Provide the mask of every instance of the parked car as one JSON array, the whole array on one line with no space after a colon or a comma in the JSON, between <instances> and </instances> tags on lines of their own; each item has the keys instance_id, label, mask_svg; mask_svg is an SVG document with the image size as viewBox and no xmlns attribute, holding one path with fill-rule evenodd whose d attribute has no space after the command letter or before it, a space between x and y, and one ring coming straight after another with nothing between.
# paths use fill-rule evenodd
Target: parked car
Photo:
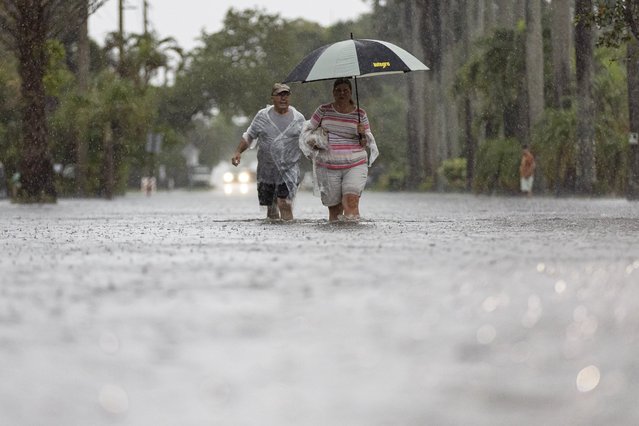
<instances>
[{"instance_id":1,"label":"parked car","mask_svg":"<svg viewBox=\"0 0 639 426\"><path fill-rule=\"evenodd\" d=\"M203 186L208 187L212 186L212 176L211 169L207 166L198 165L200 166L194 166L189 169L188 178L189 186Z\"/></svg>"}]
</instances>

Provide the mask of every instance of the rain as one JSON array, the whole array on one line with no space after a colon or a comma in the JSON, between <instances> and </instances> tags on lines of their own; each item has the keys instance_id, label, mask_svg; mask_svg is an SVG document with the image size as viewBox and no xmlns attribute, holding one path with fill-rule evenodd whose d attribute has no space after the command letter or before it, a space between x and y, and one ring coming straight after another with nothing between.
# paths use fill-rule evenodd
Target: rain
<instances>
[{"instance_id":1,"label":"rain","mask_svg":"<svg viewBox=\"0 0 639 426\"><path fill-rule=\"evenodd\" d=\"M366 1L367 13L320 24L309 17L291 18L267 8L228 8L219 29L205 29L188 49L156 22L159 1L117 1L118 18L134 8L145 19L140 31L114 16L111 32L94 38L89 17L103 9L105 1L5 0L0 6L0 399L0 423L10 425L380 425L638 425L639 275L639 100L639 12L626 0L606 9L587 1Z\"/></svg>"}]
</instances>

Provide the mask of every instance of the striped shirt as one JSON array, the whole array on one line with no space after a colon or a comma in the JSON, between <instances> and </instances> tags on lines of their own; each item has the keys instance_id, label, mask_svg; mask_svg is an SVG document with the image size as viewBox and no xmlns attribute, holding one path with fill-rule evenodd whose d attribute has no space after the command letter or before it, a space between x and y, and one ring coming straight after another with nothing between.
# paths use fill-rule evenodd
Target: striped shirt
<instances>
[{"instance_id":1,"label":"striped shirt","mask_svg":"<svg viewBox=\"0 0 639 426\"><path fill-rule=\"evenodd\" d=\"M317 165L331 169L345 169L368 163L368 158L366 150L360 145L357 127L359 120L364 126L366 131L370 130L366 112L362 109L355 110L349 113L341 113L335 110L334 106L330 103L319 106L313 114L311 118L311 128L316 128L320 125L328 131L328 137L329 147L328 152L317 158Z\"/></svg>"}]
</instances>

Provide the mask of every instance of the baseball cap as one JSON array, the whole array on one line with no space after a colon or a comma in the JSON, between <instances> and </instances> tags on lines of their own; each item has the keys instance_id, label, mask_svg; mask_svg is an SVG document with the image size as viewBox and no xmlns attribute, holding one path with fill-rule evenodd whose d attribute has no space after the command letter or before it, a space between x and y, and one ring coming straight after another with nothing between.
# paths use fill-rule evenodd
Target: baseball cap
<instances>
[{"instance_id":1,"label":"baseball cap","mask_svg":"<svg viewBox=\"0 0 639 426\"><path fill-rule=\"evenodd\" d=\"M275 83L273 86L272 91L272 95L276 95L283 92L290 92L290 88L288 85L280 83Z\"/></svg>"}]
</instances>

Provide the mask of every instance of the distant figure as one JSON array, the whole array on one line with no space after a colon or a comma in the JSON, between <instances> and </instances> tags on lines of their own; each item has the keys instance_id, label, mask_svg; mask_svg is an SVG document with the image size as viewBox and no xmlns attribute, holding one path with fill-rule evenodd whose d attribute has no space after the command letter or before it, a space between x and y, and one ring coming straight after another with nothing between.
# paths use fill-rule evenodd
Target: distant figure
<instances>
[{"instance_id":1,"label":"distant figure","mask_svg":"<svg viewBox=\"0 0 639 426\"><path fill-rule=\"evenodd\" d=\"M151 194L156 191L156 178L154 177L142 177L141 184L141 188L144 193L148 196L149 196L153 195Z\"/></svg>"},{"instance_id":2,"label":"distant figure","mask_svg":"<svg viewBox=\"0 0 639 426\"><path fill-rule=\"evenodd\" d=\"M21 173L16 171L12 176L11 180L12 192L12 196L14 199L18 196L21 186Z\"/></svg>"},{"instance_id":3,"label":"distant figure","mask_svg":"<svg viewBox=\"0 0 639 426\"><path fill-rule=\"evenodd\" d=\"M524 145L522 148L522 156L520 166L520 184L521 192L526 193L528 197L532 196L532 191L534 178L534 174L536 165L535 160L533 155L530 151L528 145Z\"/></svg>"},{"instance_id":4,"label":"distant figure","mask_svg":"<svg viewBox=\"0 0 639 426\"><path fill-rule=\"evenodd\" d=\"M328 149L313 148L320 150L313 159L322 203L328 208L329 221L344 220L358 220L360 216L359 207L360 198L366 184L369 167L378 155L378 150L370 128L366 112L362 108L358 109L352 99L352 87L349 79L339 78L333 84L333 102L321 105L315 110L305 131L312 131L320 127L324 128L328 135ZM370 159L366 150L367 146L371 151Z\"/></svg>"},{"instance_id":5,"label":"distant figure","mask_svg":"<svg viewBox=\"0 0 639 426\"><path fill-rule=\"evenodd\" d=\"M272 87L271 98L273 105L266 107L258 112L247 130L242 136L231 162L235 167L240 164L242 152L249 148L253 141L257 139L257 171L256 175L259 205L267 207L267 219L293 220L292 204L301 180L299 164L301 157L298 141L305 117L290 105L290 87L284 84L277 83Z\"/></svg>"}]
</instances>

